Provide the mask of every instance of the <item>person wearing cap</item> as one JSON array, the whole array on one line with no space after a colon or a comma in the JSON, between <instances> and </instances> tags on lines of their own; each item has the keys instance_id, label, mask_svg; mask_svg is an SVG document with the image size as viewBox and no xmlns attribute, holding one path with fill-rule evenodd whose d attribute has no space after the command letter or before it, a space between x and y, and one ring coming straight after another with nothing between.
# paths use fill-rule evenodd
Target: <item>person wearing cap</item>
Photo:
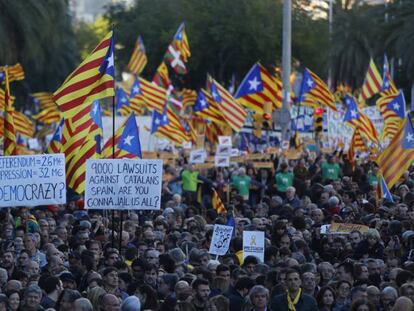
<instances>
[{"instance_id":1,"label":"person wearing cap","mask_svg":"<svg viewBox=\"0 0 414 311\"><path fill-rule=\"evenodd\" d=\"M65 289L76 289L77 287L75 278L72 273L68 271L63 271L59 276L59 277L62 282L62 287Z\"/></svg>"}]
</instances>

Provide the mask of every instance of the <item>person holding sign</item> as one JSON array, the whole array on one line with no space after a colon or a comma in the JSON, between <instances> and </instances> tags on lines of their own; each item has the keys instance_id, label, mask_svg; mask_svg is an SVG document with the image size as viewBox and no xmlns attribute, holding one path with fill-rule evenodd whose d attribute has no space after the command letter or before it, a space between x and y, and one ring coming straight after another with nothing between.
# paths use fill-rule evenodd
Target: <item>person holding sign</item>
<instances>
[{"instance_id":1,"label":"person holding sign","mask_svg":"<svg viewBox=\"0 0 414 311\"><path fill-rule=\"evenodd\" d=\"M291 269L286 272L286 281L287 290L285 294L282 294L275 297L274 298L271 304L271 309L281 311L317 311L318 307L316 301L313 297L306 294L302 293L301 284L301 279L299 273L295 270Z\"/></svg>"}]
</instances>

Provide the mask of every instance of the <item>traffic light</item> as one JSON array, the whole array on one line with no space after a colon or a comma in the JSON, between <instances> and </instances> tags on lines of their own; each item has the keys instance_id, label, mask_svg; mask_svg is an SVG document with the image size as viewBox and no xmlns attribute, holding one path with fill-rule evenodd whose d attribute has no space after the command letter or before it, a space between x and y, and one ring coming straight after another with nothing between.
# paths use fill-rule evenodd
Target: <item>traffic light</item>
<instances>
[{"instance_id":1,"label":"traffic light","mask_svg":"<svg viewBox=\"0 0 414 311\"><path fill-rule=\"evenodd\" d=\"M315 136L319 135L323 130L323 119L324 109L320 107L316 107L314 111L314 128Z\"/></svg>"},{"instance_id":2,"label":"traffic light","mask_svg":"<svg viewBox=\"0 0 414 311\"><path fill-rule=\"evenodd\" d=\"M264 129L267 130L271 130L272 128L272 103L270 102L265 102L263 106L263 113L262 117L263 119L262 124Z\"/></svg>"},{"instance_id":3,"label":"traffic light","mask_svg":"<svg viewBox=\"0 0 414 311\"><path fill-rule=\"evenodd\" d=\"M253 116L253 135L258 138L261 138L262 136L262 126L263 116L257 113L256 112Z\"/></svg>"}]
</instances>

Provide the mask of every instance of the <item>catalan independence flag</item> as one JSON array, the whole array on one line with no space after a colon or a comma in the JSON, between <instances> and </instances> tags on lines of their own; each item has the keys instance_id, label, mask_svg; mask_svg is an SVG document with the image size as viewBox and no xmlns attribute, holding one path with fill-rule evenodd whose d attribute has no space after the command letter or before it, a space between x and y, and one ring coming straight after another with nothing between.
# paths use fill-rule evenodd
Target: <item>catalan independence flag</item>
<instances>
[{"instance_id":1,"label":"catalan independence flag","mask_svg":"<svg viewBox=\"0 0 414 311\"><path fill-rule=\"evenodd\" d=\"M380 194L381 198L388 200L389 202L394 203L394 200L392 195L383 176L384 175L381 175L380 182L378 186L379 186Z\"/></svg>"},{"instance_id":2,"label":"catalan independence flag","mask_svg":"<svg viewBox=\"0 0 414 311\"><path fill-rule=\"evenodd\" d=\"M381 95L387 95L398 94L398 90L391 76L391 72L390 72L388 60L386 55L384 55L383 73L381 89L380 88Z\"/></svg>"},{"instance_id":3,"label":"catalan independence flag","mask_svg":"<svg viewBox=\"0 0 414 311\"><path fill-rule=\"evenodd\" d=\"M378 145L378 133L375 127L371 121L358 107L354 98L350 95L346 95L344 99L346 106L346 112L344 117L344 121L349 125L355 129L359 129L360 134L369 140Z\"/></svg>"},{"instance_id":4,"label":"catalan independence flag","mask_svg":"<svg viewBox=\"0 0 414 311\"><path fill-rule=\"evenodd\" d=\"M133 159L142 158L140 141L139 136L139 131L138 127L136 123L135 114L131 112L131 114L116 132L115 134L115 138L111 137L105 144L102 153L102 158L128 158ZM115 142L115 147L113 151L113 142Z\"/></svg>"},{"instance_id":5,"label":"catalan independence flag","mask_svg":"<svg viewBox=\"0 0 414 311\"><path fill-rule=\"evenodd\" d=\"M400 93L394 94L381 96L376 103L379 110L384 120L384 125L381 137L383 139L388 138L392 139L397 132L401 125L405 117L406 111L406 104L403 91L402 90L398 92Z\"/></svg>"},{"instance_id":6,"label":"catalan independence flag","mask_svg":"<svg viewBox=\"0 0 414 311\"><path fill-rule=\"evenodd\" d=\"M362 100L366 100L370 98L381 91L382 81L382 79L373 59L371 58L364 82L362 86L362 88L360 98Z\"/></svg>"},{"instance_id":7,"label":"catalan independence flag","mask_svg":"<svg viewBox=\"0 0 414 311\"><path fill-rule=\"evenodd\" d=\"M223 115L218 105L207 91L203 89L199 90L197 98L193 108L194 113L198 116L204 118L213 122L220 125L227 125L227 123L223 116Z\"/></svg>"},{"instance_id":8,"label":"catalan independence flag","mask_svg":"<svg viewBox=\"0 0 414 311\"><path fill-rule=\"evenodd\" d=\"M239 104L227 90L216 81L209 76L208 84L211 96L218 106L221 111L223 116L226 121L234 131L239 132L243 126L246 120L247 114L243 107Z\"/></svg>"},{"instance_id":9,"label":"catalan independence flag","mask_svg":"<svg viewBox=\"0 0 414 311\"><path fill-rule=\"evenodd\" d=\"M216 210L217 214L221 214L226 213L226 209L218 194L215 190L213 190L212 199L212 205L215 210Z\"/></svg>"},{"instance_id":10,"label":"catalan independence flag","mask_svg":"<svg viewBox=\"0 0 414 311\"><path fill-rule=\"evenodd\" d=\"M259 63L256 63L250 70L240 85L234 97L240 103L244 106L253 110L259 113L263 113L263 106L265 102L271 102L274 108L274 109L281 108L282 104L282 84L280 80L270 74L268 70Z\"/></svg>"},{"instance_id":11,"label":"catalan independence flag","mask_svg":"<svg viewBox=\"0 0 414 311\"><path fill-rule=\"evenodd\" d=\"M142 72L145 67L147 63L147 58L145 49L143 41L141 36L138 36L136 43L129 62L127 67L130 72L134 74L138 75Z\"/></svg>"},{"instance_id":12,"label":"catalan independence flag","mask_svg":"<svg viewBox=\"0 0 414 311\"><path fill-rule=\"evenodd\" d=\"M87 106L90 106L93 101L99 99L107 97L114 96L114 46L113 33L111 30L94 50L64 82L60 88L55 92L53 97L63 114L64 118L71 118L78 112L82 110Z\"/></svg>"},{"instance_id":13,"label":"catalan independence flag","mask_svg":"<svg viewBox=\"0 0 414 311\"><path fill-rule=\"evenodd\" d=\"M58 127L56 129L55 133L54 133L50 142L47 148L47 153L60 153L62 144L61 142L62 138L64 123L65 125L65 120L62 118L59 123Z\"/></svg>"},{"instance_id":14,"label":"catalan independence flag","mask_svg":"<svg viewBox=\"0 0 414 311\"><path fill-rule=\"evenodd\" d=\"M301 86L300 91L298 98L299 102L317 102L324 105L328 106L332 110L336 111L335 100L334 96L329 89L325 82L314 73L307 68L305 68L303 73Z\"/></svg>"},{"instance_id":15,"label":"catalan independence flag","mask_svg":"<svg viewBox=\"0 0 414 311\"><path fill-rule=\"evenodd\" d=\"M83 141L82 146L77 151L66 165L66 175L67 185L79 194L84 192L86 168L86 161L89 159L97 159L101 157L102 149L102 115L99 101L94 101L93 106L90 112L90 116L93 121L87 131L87 135Z\"/></svg>"},{"instance_id":16,"label":"catalan independence flag","mask_svg":"<svg viewBox=\"0 0 414 311\"><path fill-rule=\"evenodd\" d=\"M410 166L414 159L414 132L413 123L414 113L410 112L402 124L400 128L385 150L381 153L376 161L388 187L390 189L394 186L403 174Z\"/></svg>"},{"instance_id":17,"label":"catalan independence flag","mask_svg":"<svg viewBox=\"0 0 414 311\"><path fill-rule=\"evenodd\" d=\"M6 156L17 155L16 130L15 131L13 112L14 114L14 110L9 100L10 94L9 85L8 72L6 67L5 74L5 106L4 129L4 141L3 139L4 155Z\"/></svg>"}]
</instances>

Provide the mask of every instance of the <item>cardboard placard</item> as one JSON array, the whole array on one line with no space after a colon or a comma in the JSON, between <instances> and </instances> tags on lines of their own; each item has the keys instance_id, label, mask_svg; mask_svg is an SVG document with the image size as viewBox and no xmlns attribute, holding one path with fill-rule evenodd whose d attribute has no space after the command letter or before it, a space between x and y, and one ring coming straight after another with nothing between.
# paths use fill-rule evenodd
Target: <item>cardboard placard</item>
<instances>
[{"instance_id":1,"label":"cardboard placard","mask_svg":"<svg viewBox=\"0 0 414 311\"><path fill-rule=\"evenodd\" d=\"M264 232L262 231L243 231L243 256L244 260L247 256L254 256L258 258L261 262L264 262L264 244L265 246L264 239Z\"/></svg>"},{"instance_id":2,"label":"cardboard placard","mask_svg":"<svg viewBox=\"0 0 414 311\"><path fill-rule=\"evenodd\" d=\"M215 162L214 160L215 167L229 167L230 165L230 157L226 156L224 156L216 155L215 158Z\"/></svg>"},{"instance_id":3,"label":"cardboard placard","mask_svg":"<svg viewBox=\"0 0 414 311\"><path fill-rule=\"evenodd\" d=\"M232 140L231 136L218 136L219 145L233 146L232 145Z\"/></svg>"},{"instance_id":4,"label":"cardboard placard","mask_svg":"<svg viewBox=\"0 0 414 311\"><path fill-rule=\"evenodd\" d=\"M210 245L209 253L215 255L219 255L221 256L226 254L228 250L232 236L233 228L234 227L230 226L215 224L211 242Z\"/></svg>"},{"instance_id":5,"label":"cardboard placard","mask_svg":"<svg viewBox=\"0 0 414 311\"><path fill-rule=\"evenodd\" d=\"M32 206L56 204L62 204L66 203L66 190L65 159L64 154L46 154L42 155L0 156L0 207L27 206Z\"/></svg>"},{"instance_id":6,"label":"cardboard placard","mask_svg":"<svg viewBox=\"0 0 414 311\"><path fill-rule=\"evenodd\" d=\"M105 209L128 210L159 210L161 205L161 193L163 162L162 160L141 160L119 159L101 159L97 160L87 160L86 166L85 193L85 209Z\"/></svg>"}]
</instances>

